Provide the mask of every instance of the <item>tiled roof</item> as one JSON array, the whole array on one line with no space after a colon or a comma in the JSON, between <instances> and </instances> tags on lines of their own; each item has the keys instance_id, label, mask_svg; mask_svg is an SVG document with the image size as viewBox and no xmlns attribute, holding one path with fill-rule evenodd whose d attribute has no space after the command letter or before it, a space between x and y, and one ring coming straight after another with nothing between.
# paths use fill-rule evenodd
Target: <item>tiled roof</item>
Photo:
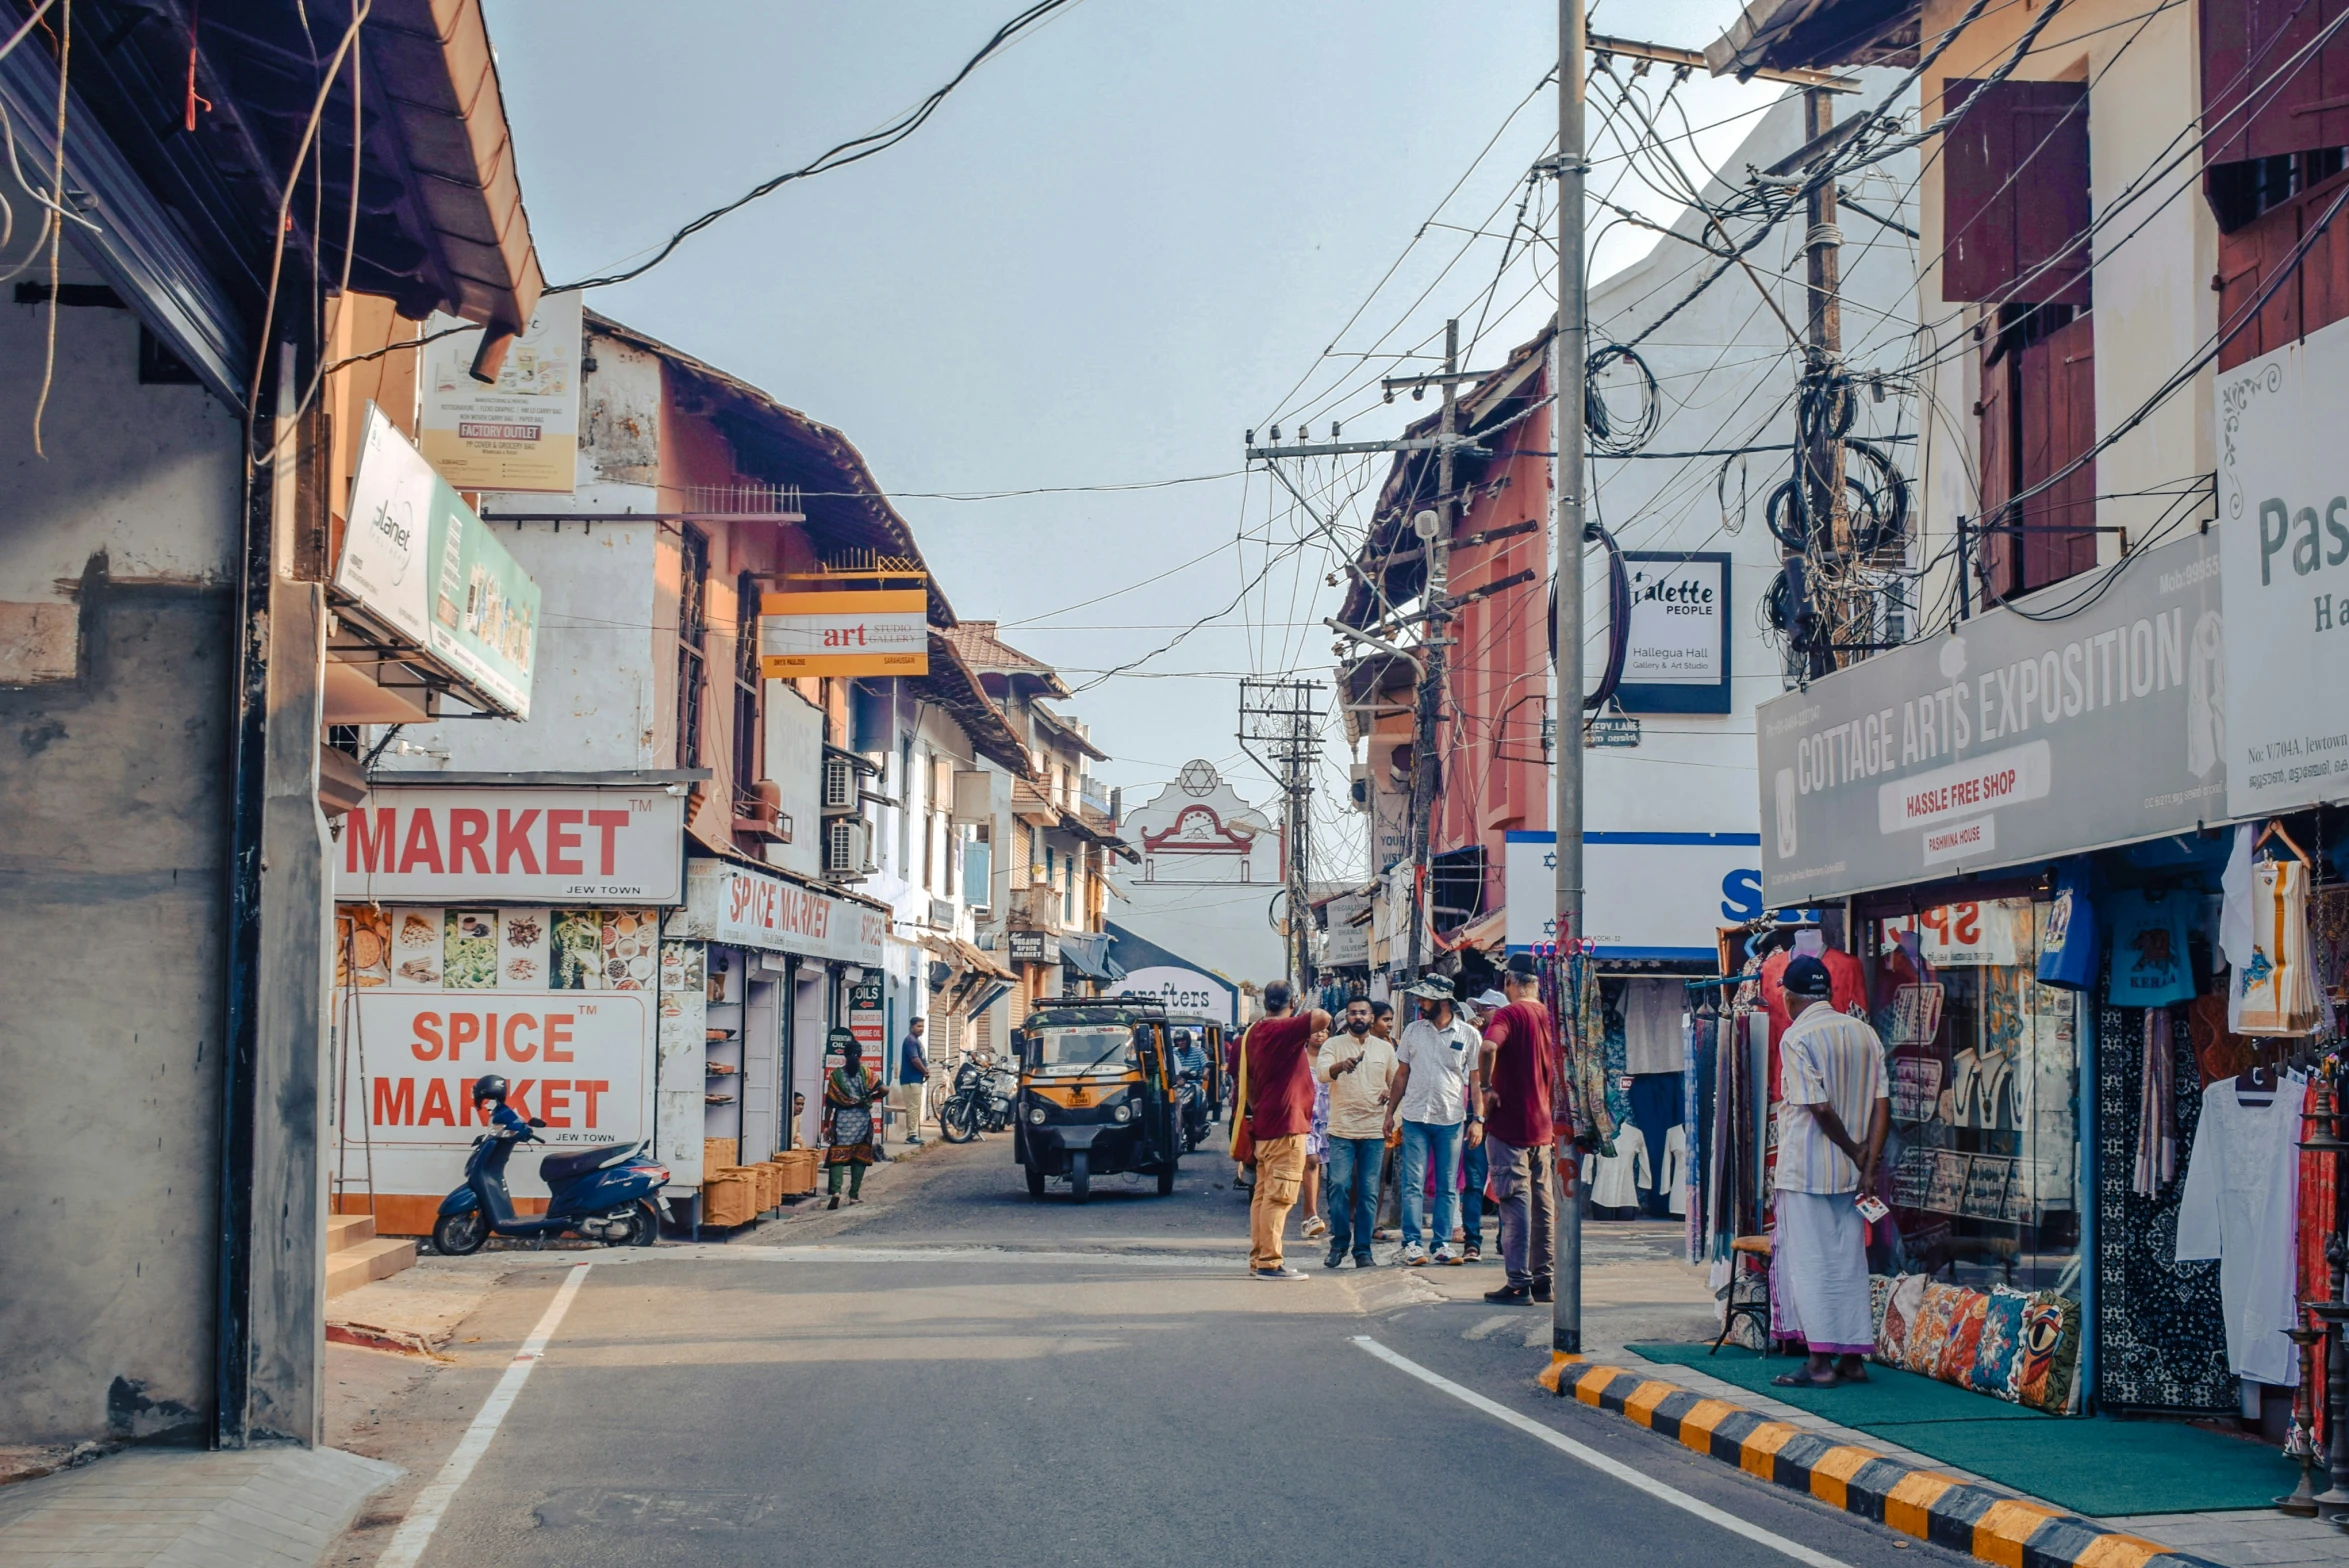
<instances>
[{"instance_id":1,"label":"tiled roof","mask_svg":"<svg viewBox=\"0 0 2349 1568\"><path fill-rule=\"evenodd\" d=\"M961 621L946 632L965 661L983 673L1027 673L1040 676L1051 694L1061 696L1069 695L1052 667L1004 642L997 634L999 621Z\"/></svg>"}]
</instances>

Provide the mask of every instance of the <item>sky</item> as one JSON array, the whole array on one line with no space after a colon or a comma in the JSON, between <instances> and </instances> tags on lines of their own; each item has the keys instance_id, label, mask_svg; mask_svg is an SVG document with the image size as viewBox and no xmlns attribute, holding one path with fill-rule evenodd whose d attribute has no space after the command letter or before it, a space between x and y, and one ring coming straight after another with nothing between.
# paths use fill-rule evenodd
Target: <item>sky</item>
<instances>
[{"instance_id":1,"label":"sky","mask_svg":"<svg viewBox=\"0 0 2349 1568\"><path fill-rule=\"evenodd\" d=\"M1235 738L1241 675L1330 680L1333 532L1351 548L1385 471L1385 458L1289 464L1322 523L1242 461L1245 431L1385 437L1431 405L1381 401L1379 376L1431 369L1447 315L1463 319L1471 370L1496 364L1555 309L1548 195L1525 178L1555 135L1556 6L1514 0L1082 0L976 72L904 146L783 190L703 231L644 279L591 293L590 306L744 378L847 434L910 523L959 617L1001 621L1005 639L1060 667L1109 762L1096 771L1146 798L1190 757L1210 759L1255 801L1272 793ZM486 0L527 208L546 276L558 284L644 257L688 218L895 116L952 75L1020 0L712 0L655 8L604 0ZM1599 0L1591 28L1701 49L1737 14L1735 0ZM1699 157L1725 153L1778 90L1699 77L1679 90ZM1345 746L1333 723L1315 830L1338 871L1360 831L1343 805ZM1623 174L1594 115L1595 181L1665 222L1678 205ZM1591 259L1595 277L1637 258L1647 237L1616 224Z\"/></svg>"}]
</instances>

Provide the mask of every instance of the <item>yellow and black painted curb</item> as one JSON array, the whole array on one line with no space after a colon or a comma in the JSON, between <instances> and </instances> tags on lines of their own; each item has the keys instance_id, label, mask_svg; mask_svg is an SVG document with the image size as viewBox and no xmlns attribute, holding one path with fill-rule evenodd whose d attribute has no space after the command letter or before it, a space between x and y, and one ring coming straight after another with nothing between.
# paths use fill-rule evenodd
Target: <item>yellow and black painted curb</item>
<instances>
[{"instance_id":1,"label":"yellow and black painted curb","mask_svg":"<svg viewBox=\"0 0 2349 1568\"><path fill-rule=\"evenodd\" d=\"M1752 1475L1895 1530L2006 1568L2219 1568L2210 1562L2045 1506L1957 1480L1868 1449L1854 1446L1660 1380L1556 1352L1538 1381L1546 1390L1613 1413Z\"/></svg>"}]
</instances>

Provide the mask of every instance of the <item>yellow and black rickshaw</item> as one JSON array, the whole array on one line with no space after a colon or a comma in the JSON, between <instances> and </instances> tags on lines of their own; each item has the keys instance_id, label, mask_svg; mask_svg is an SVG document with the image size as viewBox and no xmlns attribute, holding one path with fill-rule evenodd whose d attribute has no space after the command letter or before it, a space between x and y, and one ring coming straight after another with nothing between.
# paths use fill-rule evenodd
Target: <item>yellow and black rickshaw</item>
<instances>
[{"instance_id":1,"label":"yellow and black rickshaw","mask_svg":"<svg viewBox=\"0 0 2349 1568\"><path fill-rule=\"evenodd\" d=\"M1170 1056L1168 1016L1160 1004L1119 999L1050 999L1037 1004L1014 1036L1020 1071L1013 1152L1024 1169L1030 1196L1041 1197L1049 1180L1066 1179L1076 1202L1088 1201L1094 1176L1132 1172L1156 1175L1159 1195L1171 1194L1184 1145Z\"/></svg>"}]
</instances>

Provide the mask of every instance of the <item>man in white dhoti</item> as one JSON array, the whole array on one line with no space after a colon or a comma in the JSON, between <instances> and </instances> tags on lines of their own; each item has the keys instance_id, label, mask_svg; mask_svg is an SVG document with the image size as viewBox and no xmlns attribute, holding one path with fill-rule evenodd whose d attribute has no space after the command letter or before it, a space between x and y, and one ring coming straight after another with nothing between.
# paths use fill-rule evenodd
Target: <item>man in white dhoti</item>
<instances>
[{"instance_id":1,"label":"man in white dhoti","mask_svg":"<svg viewBox=\"0 0 2349 1568\"><path fill-rule=\"evenodd\" d=\"M1802 1337L1810 1352L1807 1366L1774 1379L1780 1386L1826 1386L1867 1379L1863 1359L1874 1347L1866 1248L1867 1222L1856 1205L1872 1194L1890 1116L1882 1041L1871 1026L1832 1008L1830 973L1818 959L1800 954L1789 963L1781 980L1791 1008L1801 1010L1781 1039L1772 1288L1778 1332Z\"/></svg>"}]
</instances>

